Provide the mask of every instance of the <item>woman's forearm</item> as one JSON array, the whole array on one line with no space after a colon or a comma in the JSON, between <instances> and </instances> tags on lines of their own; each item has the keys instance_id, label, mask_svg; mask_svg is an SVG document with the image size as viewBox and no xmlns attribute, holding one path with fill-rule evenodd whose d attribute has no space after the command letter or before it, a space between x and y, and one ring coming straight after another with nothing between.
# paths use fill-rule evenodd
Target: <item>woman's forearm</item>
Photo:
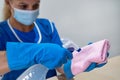
<instances>
[{"instance_id":1,"label":"woman's forearm","mask_svg":"<svg viewBox=\"0 0 120 80\"><path fill-rule=\"evenodd\" d=\"M0 51L0 75L2 75L10 71L9 70L7 59L6 56L6 51Z\"/></svg>"}]
</instances>

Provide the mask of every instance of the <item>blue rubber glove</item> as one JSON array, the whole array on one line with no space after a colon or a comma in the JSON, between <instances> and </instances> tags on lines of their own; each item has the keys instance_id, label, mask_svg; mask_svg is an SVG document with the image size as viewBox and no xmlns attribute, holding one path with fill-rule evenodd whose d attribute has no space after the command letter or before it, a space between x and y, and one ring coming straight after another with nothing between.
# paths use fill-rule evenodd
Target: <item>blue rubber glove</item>
<instances>
[{"instance_id":1,"label":"blue rubber glove","mask_svg":"<svg viewBox=\"0 0 120 80\"><path fill-rule=\"evenodd\" d=\"M63 48L56 44L46 43L42 43L38 44L34 43L22 43L8 42L6 47L7 47L6 53L8 61L8 63L10 70L15 70L27 68L35 64L39 64L39 63L45 66L50 69L53 69L59 67L63 64L67 62L68 59L72 59L72 53L67 50L68 49Z\"/></svg>"},{"instance_id":2,"label":"blue rubber glove","mask_svg":"<svg viewBox=\"0 0 120 80\"><path fill-rule=\"evenodd\" d=\"M71 67L71 62L72 64L71 60L67 60L69 61L65 64L64 65L63 70L64 68L64 72L66 76L67 80L71 80L75 75L72 74ZM90 63L92 64L83 72L87 72L91 71L96 68L99 68L105 65L106 63L99 64L92 62L94 63ZM107 53L107 56L109 56L109 53Z\"/></svg>"},{"instance_id":3,"label":"blue rubber glove","mask_svg":"<svg viewBox=\"0 0 120 80\"><path fill-rule=\"evenodd\" d=\"M107 63L98 64L94 62L90 63L92 64L83 72L88 72L93 70L93 69L102 67ZM109 55L109 53L107 53L107 58Z\"/></svg>"}]
</instances>

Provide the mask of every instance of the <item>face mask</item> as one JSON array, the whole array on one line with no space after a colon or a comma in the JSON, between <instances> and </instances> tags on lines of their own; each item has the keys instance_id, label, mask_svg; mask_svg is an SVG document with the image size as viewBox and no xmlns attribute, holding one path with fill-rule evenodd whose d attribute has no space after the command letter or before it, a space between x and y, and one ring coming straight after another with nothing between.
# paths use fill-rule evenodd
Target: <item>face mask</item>
<instances>
[{"instance_id":1,"label":"face mask","mask_svg":"<svg viewBox=\"0 0 120 80\"><path fill-rule=\"evenodd\" d=\"M35 21L39 14L39 9L33 10L29 11L31 10L22 10L15 8L14 9L14 18L19 22L22 24L26 25L27 26L31 25L31 23L32 25L34 21Z\"/></svg>"}]
</instances>

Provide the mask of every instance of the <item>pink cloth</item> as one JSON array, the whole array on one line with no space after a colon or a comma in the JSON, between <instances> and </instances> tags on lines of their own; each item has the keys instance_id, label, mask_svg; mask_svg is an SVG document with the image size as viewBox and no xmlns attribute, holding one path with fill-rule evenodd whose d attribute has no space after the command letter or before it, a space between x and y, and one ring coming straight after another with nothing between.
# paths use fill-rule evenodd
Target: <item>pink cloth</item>
<instances>
[{"instance_id":1,"label":"pink cloth","mask_svg":"<svg viewBox=\"0 0 120 80\"><path fill-rule=\"evenodd\" d=\"M108 40L103 40L96 42L90 45L88 45L84 47L82 47L80 52L74 51L73 53L73 57L71 66L71 70L73 74L74 75L75 75L84 71L85 71L92 62L95 62L99 64L106 62L107 62L107 53L110 47L109 42Z\"/></svg>"}]
</instances>

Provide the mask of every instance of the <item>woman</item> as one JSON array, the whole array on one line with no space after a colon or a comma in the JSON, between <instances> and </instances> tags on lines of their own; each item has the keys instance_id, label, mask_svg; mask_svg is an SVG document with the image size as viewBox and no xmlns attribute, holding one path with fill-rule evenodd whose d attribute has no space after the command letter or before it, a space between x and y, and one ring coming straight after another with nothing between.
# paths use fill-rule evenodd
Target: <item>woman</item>
<instances>
[{"instance_id":1,"label":"woman","mask_svg":"<svg viewBox=\"0 0 120 80\"><path fill-rule=\"evenodd\" d=\"M78 58L74 58L72 59L72 55L69 51L62 47L62 43L60 39L57 31L54 24L49 21L50 20L44 19L37 19L37 17L39 14L39 6L40 0L5 0L5 9L3 10L8 10L3 14L5 15L4 17L5 21L1 22L0 25L0 74L4 74L2 80L16 80L16 78L22 74L27 68L35 64L42 64L50 69L46 77L48 78L56 75L55 67L56 68L57 68L64 64L64 71L66 75L70 78L71 78L74 76L71 71L71 60L67 61L69 59L71 59L73 60ZM96 63L92 63L88 68L87 66L85 71L89 71L97 67L100 67L104 65L104 64L98 66L98 64ZM81 65L78 65L78 67L81 67ZM81 56L76 56L79 57ZM84 57L83 60L84 62Z\"/></svg>"},{"instance_id":2,"label":"woman","mask_svg":"<svg viewBox=\"0 0 120 80\"><path fill-rule=\"evenodd\" d=\"M0 50L4 52L2 52L0 53L5 53L4 50L5 52L7 45L6 47L7 42L18 42L24 45L24 42L30 43L36 43L34 44L38 46L38 44L45 43L57 44L57 46L59 45L62 46L62 44L61 42L58 34L54 24L49 21L50 20L44 19L37 19L37 17L39 14L39 10L40 0L5 0L5 9L4 17L5 21L1 22L0 25L0 34L1 32L0 39ZM26 69L18 68L21 70L16 70L18 69L8 72L9 71L8 65L4 54L0 56L2 56L5 58L3 59L5 63L3 64L7 65L3 68L7 68L2 71L7 72L9 73L4 74L3 79L1 80L16 80L17 77L23 73ZM56 75L56 73L55 69L49 71L46 77L48 78ZM51 47L50 46L46 44L44 46L46 47L46 45L52 50L51 48L52 48L55 47L52 52L55 53L57 49L58 51L58 47L56 47L53 46L55 45L51 45ZM65 52L63 51L64 52L60 51L63 50L59 47L60 52L57 52L58 55L61 55L63 57L67 57L61 53ZM21 51L17 51L14 55L18 54L22 54ZM29 47L22 47L21 50L25 48L29 49L27 48ZM55 55L56 59L59 58L57 55ZM10 49L12 49L16 51L16 49L14 49L14 47ZM65 62L65 61L61 63L59 64L61 64ZM10 45L10 46L12 47L11 43ZM41 49L40 53L42 51ZM7 51L8 53L10 52L8 51ZM25 53L26 52L22 53L25 54ZM60 61L59 59L58 63ZM29 51L30 53L30 48ZM9 63L9 58L8 61ZM56 66L58 67L57 64ZM23 67L26 68L28 67ZM29 44L31 45L33 44ZM35 45L34 47L36 47ZM31 49L33 49L32 47ZM50 51L49 49L48 51ZM13 56L12 54L11 56ZM13 59L12 61L14 61ZM0 64L2 64L1 62ZM52 53L51 54L52 56ZM60 53L62 54L59 54Z\"/></svg>"}]
</instances>

